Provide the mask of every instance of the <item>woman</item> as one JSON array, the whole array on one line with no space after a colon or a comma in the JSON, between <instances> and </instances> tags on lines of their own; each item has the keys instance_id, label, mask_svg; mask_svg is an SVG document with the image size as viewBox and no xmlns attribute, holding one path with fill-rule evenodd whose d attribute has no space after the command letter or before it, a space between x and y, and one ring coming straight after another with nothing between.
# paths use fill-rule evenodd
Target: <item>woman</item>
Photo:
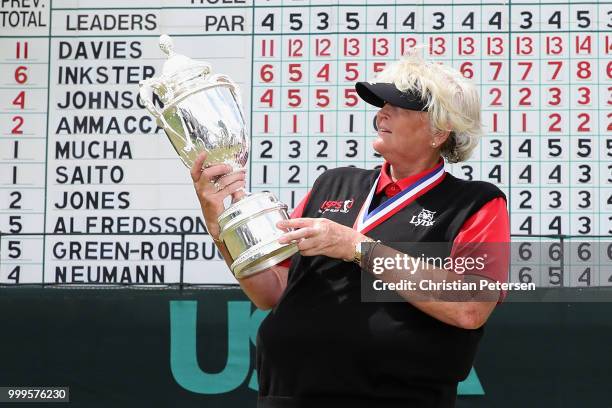
<instances>
[{"instance_id":1,"label":"woman","mask_svg":"<svg viewBox=\"0 0 612 408\"><path fill-rule=\"evenodd\" d=\"M243 290L260 309L274 308L260 326L257 344L259 407L454 407L457 385L469 373L484 324L500 298L498 290L472 290L430 291L418 289L418 282L467 282L477 275L459 274L445 268L419 268L407 274L397 266L374 272L374 260L404 255L407 243L442 242L446 245L427 245L424 256L451 257L460 253L459 243L509 241L508 219L504 193L489 183L460 181L444 171L444 158L449 162L465 161L477 145L480 134L480 101L475 87L452 68L428 62L413 54L391 65L380 74L377 83L358 83L355 87L363 100L380 108L375 118L378 135L372 146L386 160L380 171L345 168L329 170L319 177L290 220L277 224L282 228L295 228L278 241L283 242L297 241L300 252L289 261L239 281ZM227 251L217 239L220 230L215 220L223 209L222 198L236 194L244 184L244 172L229 174L229 166L219 165L202 170L203 156L199 157L191 172L208 228L229 263ZM407 280L416 283L417 290L393 289L394 302L363 302L360 266L365 270L364 290L373 278L389 284ZM505 281L504 268L490 268L477 274L480 280ZM330 200L344 203L342 210L332 211L324 204ZM379 241L361 247L364 241ZM222 176L216 183L210 181Z\"/></svg>"}]
</instances>

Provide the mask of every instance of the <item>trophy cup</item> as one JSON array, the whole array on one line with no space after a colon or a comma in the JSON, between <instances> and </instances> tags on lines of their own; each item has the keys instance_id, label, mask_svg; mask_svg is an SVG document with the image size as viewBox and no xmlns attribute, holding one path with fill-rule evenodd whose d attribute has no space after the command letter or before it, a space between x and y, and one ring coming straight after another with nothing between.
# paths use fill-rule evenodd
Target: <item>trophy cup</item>
<instances>
[{"instance_id":1,"label":"trophy cup","mask_svg":"<svg viewBox=\"0 0 612 408\"><path fill-rule=\"evenodd\" d=\"M190 169L200 151L207 151L205 166L223 163L230 165L235 171L244 167L248 158L248 133L238 86L225 74L213 74L210 64L196 61L174 52L171 37L162 34L159 45L168 58L164 64L161 76L140 81L140 97L146 108L155 118L159 127L163 129L175 150L185 165ZM226 246L233 260L230 268L237 278L249 276L270 267L291 256L298 251L296 243L280 245L277 240L284 232L275 226L278 221L289 218L286 205L282 203L270 192L249 193L233 203L219 216L220 238ZM159 97L165 107L159 109L153 104L153 93Z\"/></svg>"}]
</instances>

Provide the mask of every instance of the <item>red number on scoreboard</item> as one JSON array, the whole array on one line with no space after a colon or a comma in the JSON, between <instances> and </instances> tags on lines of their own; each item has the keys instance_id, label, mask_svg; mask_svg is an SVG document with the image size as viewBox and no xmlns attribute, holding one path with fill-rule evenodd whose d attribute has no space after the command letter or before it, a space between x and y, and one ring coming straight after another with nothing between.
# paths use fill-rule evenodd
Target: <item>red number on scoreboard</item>
<instances>
[{"instance_id":1,"label":"red number on scoreboard","mask_svg":"<svg viewBox=\"0 0 612 408\"><path fill-rule=\"evenodd\" d=\"M19 107L20 109L24 109L25 107L25 91L20 91L17 96L13 99L12 104L13 105Z\"/></svg>"},{"instance_id":2,"label":"red number on scoreboard","mask_svg":"<svg viewBox=\"0 0 612 408\"><path fill-rule=\"evenodd\" d=\"M301 105L302 101L300 94L300 90L298 89L289 89L288 92L288 98L289 100L288 105L291 107L298 107Z\"/></svg>"},{"instance_id":3,"label":"red number on scoreboard","mask_svg":"<svg viewBox=\"0 0 612 408\"><path fill-rule=\"evenodd\" d=\"M28 79L27 74L27 67L23 66L18 66L15 71L14 73L14 77L15 81L19 84L24 84L27 80Z\"/></svg>"},{"instance_id":4,"label":"red number on scoreboard","mask_svg":"<svg viewBox=\"0 0 612 408\"><path fill-rule=\"evenodd\" d=\"M583 86L578 88L578 91L580 95L580 99L577 102L582 105L586 105L590 104L591 100L591 89Z\"/></svg>"},{"instance_id":5,"label":"red number on scoreboard","mask_svg":"<svg viewBox=\"0 0 612 408\"><path fill-rule=\"evenodd\" d=\"M552 121L550 125L548 130L551 132L561 132L562 130L560 126L559 125L561 121L561 115L558 113L553 113L549 115L549 119L553 120Z\"/></svg>"},{"instance_id":6,"label":"red number on scoreboard","mask_svg":"<svg viewBox=\"0 0 612 408\"><path fill-rule=\"evenodd\" d=\"M585 54L591 54L592 51L591 40L592 37L589 35L585 37L585 38L581 40L581 36L580 35L576 35L575 42L576 50L576 54L580 54L584 51Z\"/></svg>"},{"instance_id":7,"label":"red number on scoreboard","mask_svg":"<svg viewBox=\"0 0 612 408\"><path fill-rule=\"evenodd\" d=\"M21 129L22 125L24 124L24 120L22 116L14 116L12 119L13 123L16 123L12 129L10 134L23 134L23 132Z\"/></svg>"},{"instance_id":8,"label":"red number on scoreboard","mask_svg":"<svg viewBox=\"0 0 612 408\"><path fill-rule=\"evenodd\" d=\"M315 95L317 102L316 101L316 106L322 108L328 107L330 103L330 99L328 93L329 93L329 89L316 89Z\"/></svg>"},{"instance_id":9,"label":"red number on scoreboard","mask_svg":"<svg viewBox=\"0 0 612 408\"><path fill-rule=\"evenodd\" d=\"M263 104L267 104L268 108L273 106L273 89L267 89L262 95L260 98L260 102Z\"/></svg>"},{"instance_id":10,"label":"red number on scoreboard","mask_svg":"<svg viewBox=\"0 0 612 408\"><path fill-rule=\"evenodd\" d=\"M474 45L475 41L473 37L459 37L458 40L458 54L463 56L468 55L474 55L476 50Z\"/></svg>"},{"instance_id":11,"label":"red number on scoreboard","mask_svg":"<svg viewBox=\"0 0 612 408\"><path fill-rule=\"evenodd\" d=\"M555 69L552 76L550 80L557 80L559 74L563 65L563 62L561 61L548 61L546 64L555 66Z\"/></svg>"},{"instance_id":12,"label":"red number on scoreboard","mask_svg":"<svg viewBox=\"0 0 612 408\"><path fill-rule=\"evenodd\" d=\"M517 36L516 41L516 54L519 55L532 55L534 51L533 44L533 37Z\"/></svg>"},{"instance_id":13,"label":"red number on scoreboard","mask_svg":"<svg viewBox=\"0 0 612 408\"><path fill-rule=\"evenodd\" d=\"M260 77L262 81L267 83L273 81L274 77L273 69L273 65L269 64L263 64L260 70Z\"/></svg>"},{"instance_id":14,"label":"red number on scoreboard","mask_svg":"<svg viewBox=\"0 0 612 408\"><path fill-rule=\"evenodd\" d=\"M490 106L500 106L502 105L501 100L502 96L502 92L500 88L491 88L489 92L489 94L494 96L493 100L490 104Z\"/></svg>"},{"instance_id":15,"label":"red number on scoreboard","mask_svg":"<svg viewBox=\"0 0 612 408\"><path fill-rule=\"evenodd\" d=\"M303 75L302 70L302 64L300 63L291 63L288 65L289 75L289 81L294 82L299 82L302 78Z\"/></svg>"},{"instance_id":16,"label":"red number on scoreboard","mask_svg":"<svg viewBox=\"0 0 612 408\"><path fill-rule=\"evenodd\" d=\"M331 46L331 42L330 39L326 38L317 38L315 41L315 55L318 57L327 57L331 56L330 50Z\"/></svg>"},{"instance_id":17,"label":"red number on scoreboard","mask_svg":"<svg viewBox=\"0 0 612 408\"><path fill-rule=\"evenodd\" d=\"M325 82L329 82L330 80L330 64L328 63L323 65L316 75L316 78L320 79Z\"/></svg>"},{"instance_id":18,"label":"red number on scoreboard","mask_svg":"<svg viewBox=\"0 0 612 408\"><path fill-rule=\"evenodd\" d=\"M563 41L562 37L556 36L551 37L547 36L546 39L546 54L549 55L558 55L562 53L563 51Z\"/></svg>"},{"instance_id":19,"label":"red number on scoreboard","mask_svg":"<svg viewBox=\"0 0 612 408\"><path fill-rule=\"evenodd\" d=\"M344 77L346 81L355 81L359 78L358 63L354 62L348 62L346 63L345 64L345 69L346 73L345 77Z\"/></svg>"},{"instance_id":20,"label":"red number on scoreboard","mask_svg":"<svg viewBox=\"0 0 612 408\"><path fill-rule=\"evenodd\" d=\"M472 62L466 61L468 62L463 62L460 67L460 71L465 78L472 79L474 76L474 72L472 68L473 66Z\"/></svg>"},{"instance_id":21,"label":"red number on scoreboard","mask_svg":"<svg viewBox=\"0 0 612 408\"><path fill-rule=\"evenodd\" d=\"M302 53L303 45L303 40L299 38L288 39L288 56L291 57L303 57L303 51Z\"/></svg>"},{"instance_id":22,"label":"red number on scoreboard","mask_svg":"<svg viewBox=\"0 0 612 408\"><path fill-rule=\"evenodd\" d=\"M274 39L263 39L261 42L261 56L264 57L274 57L275 41Z\"/></svg>"},{"instance_id":23,"label":"red number on scoreboard","mask_svg":"<svg viewBox=\"0 0 612 408\"><path fill-rule=\"evenodd\" d=\"M495 81L499 80L499 75L500 75L503 64L502 62L497 62L491 61L493 62L489 62L489 65L495 67L495 69L492 80Z\"/></svg>"},{"instance_id":24,"label":"red number on scoreboard","mask_svg":"<svg viewBox=\"0 0 612 408\"><path fill-rule=\"evenodd\" d=\"M532 106L532 102L528 99L531 97L531 93L532 93L531 89L529 88L524 87L524 88L519 89L519 93L523 94L523 96L520 100L518 105L525 106Z\"/></svg>"},{"instance_id":25,"label":"red number on scoreboard","mask_svg":"<svg viewBox=\"0 0 612 408\"><path fill-rule=\"evenodd\" d=\"M524 70L521 77L520 81L525 81L529 75L533 66L533 62L529 61L520 61L522 62L518 62L518 66L523 67L524 67Z\"/></svg>"},{"instance_id":26,"label":"red number on scoreboard","mask_svg":"<svg viewBox=\"0 0 612 408\"><path fill-rule=\"evenodd\" d=\"M23 47L22 44L20 41L16 42L16 46L15 55L16 59L28 59L28 43L27 41L23 43Z\"/></svg>"},{"instance_id":27,"label":"red number on scoreboard","mask_svg":"<svg viewBox=\"0 0 612 408\"><path fill-rule=\"evenodd\" d=\"M556 106L560 104L561 102L561 97L560 99L561 93L561 89L557 87L553 87L549 89L549 90L551 94L551 99L548 103L552 106Z\"/></svg>"},{"instance_id":28,"label":"red number on scoreboard","mask_svg":"<svg viewBox=\"0 0 612 408\"><path fill-rule=\"evenodd\" d=\"M430 55L441 56L445 54L446 52L446 41L444 37L430 37L429 40L429 49Z\"/></svg>"},{"instance_id":29,"label":"red number on scoreboard","mask_svg":"<svg viewBox=\"0 0 612 408\"><path fill-rule=\"evenodd\" d=\"M498 56L503 54L504 52L504 42L502 37L487 37L487 55L492 56L490 55Z\"/></svg>"},{"instance_id":30,"label":"red number on scoreboard","mask_svg":"<svg viewBox=\"0 0 612 408\"><path fill-rule=\"evenodd\" d=\"M400 55L405 55L409 50L413 48L417 45L417 41L416 38L412 37L405 37L400 39Z\"/></svg>"},{"instance_id":31,"label":"red number on scoreboard","mask_svg":"<svg viewBox=\"0 0 612 408\"><path fill-rule=\"evenodd\" d=\"M373 72L375 73L382 72L384 69L386 65L386 63L384 62L374 62L372 68L373 66Z\"/></svg>"},{"instance_id":32,"label":"red number on scoreboard","mask_svg":"<svg viewBox=\"0 0 612 408\"><path fill-rule=\"evenodd\" d=\"M577 77L581 79L589 79L591 76L591 65L589 61L579 61L577 65Z\"/></svg>"},{"instance_id":33,"label":"red number on scoreboard","mask_svg":"<svg viewBox=\"0 0 612 408\"><path fill-rule=\"evenodd\" d=\"M577 130L580 132L589 132L592 130L591 129L588 125L590 121L590 115L587 113L582 113L578 114L578 117L581 121L578 126Z\"/></svg>"},{"instance_id":34,"label":"red number on scoreboard","mask_svg":"<svg viewBox=\"0 0 612 408\"><path fill-rule=\"evenodd\" d=\"M345 88L344 91L345 106L349 107L353 107L357 105L359 101L358 94L357 96L357 91L353 88Z\"/></svg>"},{"instance_id":35,"label":"red number on scoreboard","mask_svg":"<svg viewBox=\"0 0 612 408\"><path fill-rule=\"evenodd\" d=\"M372 55L376 57L379 56L383 57L389 55L390 50L389 49L389 40L386 38L372 38Z\"/></svg>"},{"instance_id":36,"label":"red number on scoreboard","mask_svg":"<svg viewBox=\"0 0 612 408\"><path fill-rule=\"evenodd\" d=\"M344 38L343 43L343 56L348 57L346 56L350 56L354 57L359 55L360 53L360 42L358 38Z\"/></svg>"}]
</instances>

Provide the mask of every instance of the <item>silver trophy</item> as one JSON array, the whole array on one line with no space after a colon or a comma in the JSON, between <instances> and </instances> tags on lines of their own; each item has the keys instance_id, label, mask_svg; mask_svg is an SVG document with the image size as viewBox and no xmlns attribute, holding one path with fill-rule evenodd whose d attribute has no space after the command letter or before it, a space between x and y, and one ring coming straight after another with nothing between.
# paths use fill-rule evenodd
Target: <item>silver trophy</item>
<instances>
[{"instance_id":1,"label":"silver trophy","mask_svg":"<svg viewBox=\"0 0 612 408\"><path fill-rule=\"evenodd\" d=\"M161 76L140 81L140 97L146 108L156 119L158 126L164 130L176 152L187 167L191 168L198 154L202 151L208 152L204 167L222 163L229 164L235 171L244 168L248 158L248 133L238 86L225 74L213 74L210 64L196 61L174 52L171 37L162 34L159 44L161 49L167 56ZM279 244L277 240L285 232L275 226L278 221L289 218L286 205L282 203L270 192L245 194L242 199L232 203L219 217L220 237L234 260L230 268L237 278L249 276L277 264L297 252L297 244ZM164 106L161 110L153 104L153 93L159 97Z\"/></svg>"}]
</instances>

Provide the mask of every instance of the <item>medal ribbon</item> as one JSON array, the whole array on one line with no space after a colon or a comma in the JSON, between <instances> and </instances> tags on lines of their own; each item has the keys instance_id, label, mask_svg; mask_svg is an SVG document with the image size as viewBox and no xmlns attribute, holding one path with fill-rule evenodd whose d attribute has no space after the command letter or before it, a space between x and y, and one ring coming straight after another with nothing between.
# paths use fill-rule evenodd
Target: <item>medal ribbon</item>
<instances>
[{"instance_id":1,"label":"medal ribbon","mask_svg":"<svg viewBox=\"0 0 612 408\"><path fill-rule=\"evenodd\" d=\"M442 162L418 180L397 194L386 201L370 212L368 211L381 175L376 179L357 217L354 227L361 233L365 233L378 225L408 205L421 195L441 182L445 174L444 167L444 163Z\"/></svg>"}]
</instances>

